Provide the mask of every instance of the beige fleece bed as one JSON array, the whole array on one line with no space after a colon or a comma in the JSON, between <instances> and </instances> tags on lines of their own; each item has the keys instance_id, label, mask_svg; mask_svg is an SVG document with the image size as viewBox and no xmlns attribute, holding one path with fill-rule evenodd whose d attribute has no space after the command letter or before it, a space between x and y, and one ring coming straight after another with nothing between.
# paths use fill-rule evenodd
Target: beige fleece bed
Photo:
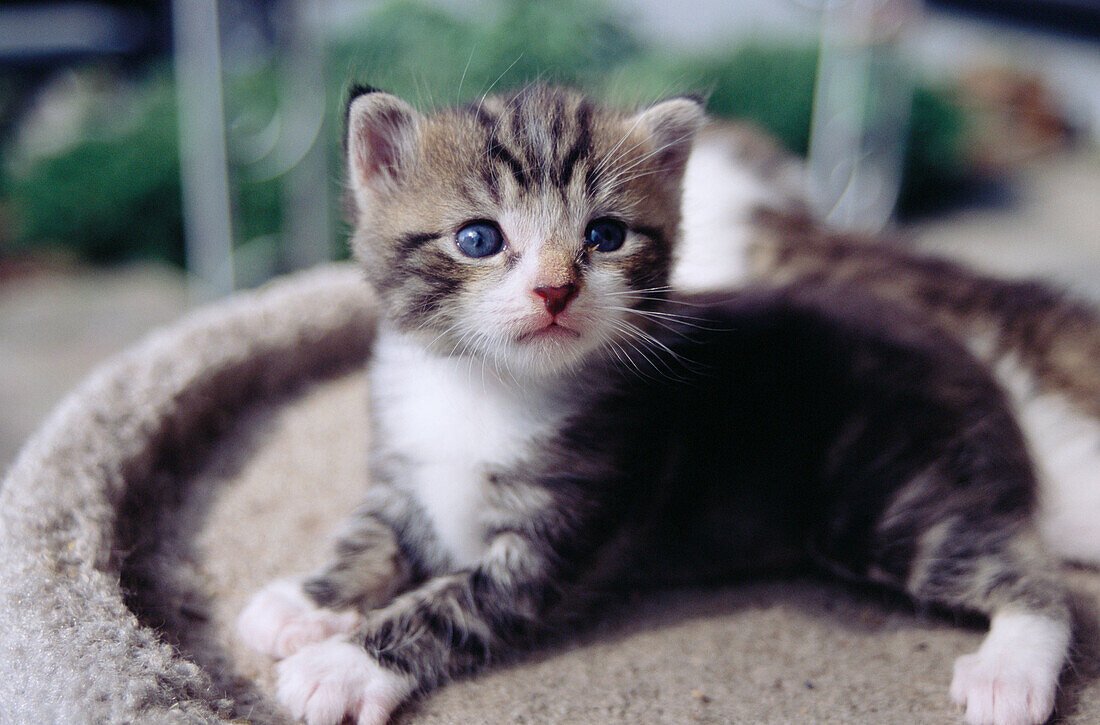
<instances>
[{"instance_id":1,"label":"beige fleece bed","mask_svg":"<svg viewBox=\"0 0 1100 725\"><path fill-rule=\"evenodd\" d=\"M330 534L363 492L367 432L363 364L369 352L374 321L370 299L352 268L336 267L305 273L192 314L105 365L69 396L25 447L0 488L0 723L286 722L271 695L271 662L241 649L231 622L252 592L274 577L307 571L324 557ZM982 633L878 593L806 577L638 595L616 604L587 632L568 633L561 643L509 666L455 684L397 714L401 723L939 723L959 719L946 694L954 657L977 648ZM1100 574L1067 568L1082 612L1077 656L1066 677L1058 711L1067 723L1100 723L1100 683L1093 609L1100 592Z\"/></svg>"}]
</instances>

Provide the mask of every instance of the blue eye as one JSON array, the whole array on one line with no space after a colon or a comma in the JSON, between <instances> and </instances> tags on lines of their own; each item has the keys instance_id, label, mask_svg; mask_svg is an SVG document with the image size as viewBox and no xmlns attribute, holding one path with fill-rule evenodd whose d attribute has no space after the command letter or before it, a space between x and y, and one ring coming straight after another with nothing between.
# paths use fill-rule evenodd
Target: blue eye
<instances>
[{"instance_id":1,"label":"blue eye","mask_svg":"<svg viewBox=\"0 0 1100 725\"><path fill-rule=\"evenodd\" d=\"M479 221L467 225L459 230L456 235L456 243L461 252L469 257L478 258L490 256L499 252L503 246L503 237L501 232L495 224L485 221Z\"/></svg>"},{"instance_id":2,"label":"blue eye","mask_svg":"<svg viewBox=\"0 0 1100 725\"><path fill-rule=\"evenodd\" d=\"M588 246L600 252L610 252L618 249L624 244L626 233L626 228L624 223L618 220L609 218L599 218L589 223L585 233L585 241Z\"/></svg>"}]
</instances>

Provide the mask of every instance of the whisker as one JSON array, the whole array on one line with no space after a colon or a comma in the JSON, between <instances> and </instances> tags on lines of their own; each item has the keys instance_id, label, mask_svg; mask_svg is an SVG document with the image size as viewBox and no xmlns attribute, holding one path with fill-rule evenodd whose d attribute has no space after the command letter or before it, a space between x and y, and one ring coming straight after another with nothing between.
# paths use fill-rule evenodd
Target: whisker
<instances>
[{"instance_id":1,"label":"whisker","mask_svg":"<svg viewBox=\"0 0 1100 725\"><path fill-rule=\"evenodd\" d=\"M430 348L434 347L435 343L439 341L443 337L453 332L458 329L459 325L457 322L449 325L442 330L436 337L429 341L425 347ZM417 330L422 330L428 327L429 323L430 322L426 321L417 326Z\"/></svg>"},{"instance_id":2,"label":"whisker","mask_svg":"<svg viewBox=\"0 0 1100 725\"><path fill-rule=\"evenodd\" d=\"M645 163L662 152L665 148L663 147L650 150L631 160L627 164L620 168L616 169L616 173L605 182L614 187L620 184L624 176L636 168ZM614 159L609 155L606 160L611 161L618 161L643 145L647 140L644 139L623 152L620 156ZM688 133L676 141L683 141L690 137Z\"/></svg>"},{"instance_id":3,"label":"whisker","mask_svg":"<svg viewBox=\"0 0 1100 725\"><path fill-rule=\"evenodd\" d=\"M672 291L672 287L669 285L655 287L635 289L628 289L604 293L610 296L631 295L638 294L661 293Z\"/></svg>"},{"instance_id":4,"label":"whisker","mask_svg":"<svg viewBox=\"0 0 1100 725\"><path fill-rule=\"evenodd\" d=\"M678 305L686 307L705 308L711 308L717 305L732 301L736 299L736 293L732 294L728 297L712 301L704 302L694 302L655 295L640 294L635 291L629 290L628 291L604 293L609 296L623 297L629 299L633 298L648 301L658 301L664 303Z\"/></svg>"},{"instance_id":5,"label":"whisker","mask_svg":"<svg viewBox=\"0 0 1100 725\"><path fill-rule=\"evenodd\" d=\"M624 312L633 313L654 320L662 320L680 322L685 326L705 330L720 330L721 328L705 324L697 324L709 322L706 318L696 317L669 312L665 312L654 310L649 310L627 307L611 306L607 309Z\"/></svg>"},{"instance_id":6,"label":"whisker","mask_svg":"<svg viewBox=\"0 0 1100 725\"><path fill-rule=\"evenodd\" d=\"M675 375L671 368L666 364L663 369L657 365L653 358L652 352L629 337L623 337L622 342L637 352L643 361L647 363L660 378L674 382L682 382L682 379Z\"/></svg>"},{"instance_id":7,"label":"whisker","mask_svg":"<svg viewBox=\"0 0 1100 725\"><path fill-rule=\"evenodd\" d=\"M466 77L474 55L477 49L477 45L476 43L471 47L471 51L462 73L456 94L456 103L461 102L462 98L461 93L465 78Z\"/></svg>"},{"instance_id":8,"label":"whisker","mask_svg":"<svg viewBox=\"0 0 1100 725\"><path fill-rule=\"evenodd\" d=\"M634 122L610 151L597 163L593 169L593 173L597 176L602 173L610 164L618 160L615 154L627 139L631 135L641 122L641 116L639 115L635 118ZM641 144L635 144L629 151L633 150Z\"/></svg>"},{"instance_id":9,"label":"whisker","mask_svg":"<svg viewBox=\"0 0 1100 725\"><path fill-rule=\"evenodd\" d=\"M664 351L679 363L690 369L697 368L697 364L691 361L682 355L673 350L666 344L651 334L639 327L625 320L618 321L630 327L640 339L658 347Z\"/></svg>"},{"instance_id":10,"label":"whisker","mask_svg":"<svg viewBox=\"0 0 1100 725\"><path fill-rule=\"evenodd\" d=\"M621 332L625 333L622 341L638 352L647 363L664 378L676 382L684 382L684 378L676 374L671 365L653 350L649 348L647 344L654 344L663 349L675 360L686 368L691 369L694 364L679 355L655 338L629 322L620 319L612 320L612 324ZM663 364L664 369L658 366L655 360Z\"/></svg>"},{"instance_id":11,"label":"whisker","mask_svg":"<svg viewBox=\"0 0 1100 725\"><path fill-rule=\"evenodd\" d=\"M606 343L610 345L616 350L615 355L618 360L623 361L640 377L647 379L653 379L651 376L641 369L631 355L613 338L609 338Z\"/></svg>"},{"instance_id":12,"label":"whisker","mask_svg":"<svg viewBox=\"0 0 1100 725\"><path fill-rule=\"evenodd\" d=\"M614 348L615 356L620 362L623 362L630 366L639 376L646 377L646 374L641 370L633 359L626 350L623 349L616 341L609 339L608 342Z\"/></svg>"},{"instance_id":13,"label":"whisker","mask_svg":"<svg viewBox=\"0 0 1100 725\"><path fill-rule=\"evenodd\" d=\"M505 70L495 79L483 93L478 106L478 111L481 111L481 106L486 97L491 93L493 89L500 80L523 58L525 51L521 51L519 54Z\"/></svg>"},{"instance_id":14,"label":"whisker","mask_svg":"<svg viewBox=\"0 0 1100 725\"><path fill-rule=\"evenodd\" d=\"M672 333L685 340L692 340L691 336L685 332L666 322L659 319L651 319L650 322ZM615 309L619 309L626 312L636 312L628 308L612 308Z\"/></svg>"}]
</instances>

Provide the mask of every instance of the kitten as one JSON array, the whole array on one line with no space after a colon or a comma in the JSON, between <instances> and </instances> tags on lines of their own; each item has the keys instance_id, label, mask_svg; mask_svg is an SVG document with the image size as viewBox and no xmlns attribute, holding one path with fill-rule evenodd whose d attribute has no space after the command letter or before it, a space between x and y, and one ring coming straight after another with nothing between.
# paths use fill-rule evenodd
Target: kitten
<instances>
[{"instance_id":1,"label":"kitten","mask_svg":"<svg viewBox=\"0 0 1100 725\"><path fill-rule=\"evenodd\" d=\"M650 584L690 573L709 580L754 568L812 560L845 576L883 583L924 602L987 614L993 625L979 651L957 660L951 692L973 723L1040 723L1049 716L1070 636L1066 599L1029 521L1035 484L1021 435L998 388L963 348L898 308L808 285L683 297L666 291L678 228L681 178L703 110L694 98L674 98L630 116L603 109L571 90L537 87L424 117L396 97L366 89L349 104L347 146L357 254L383 315L370 371L373 486L324 570L301 582L278 582L257 594L239 618L240 635L251 647L280 659L278 696L294 716L311 723L383 723L400 703L453 677L506 658L541 634L575 620L603 588L638 578Z\"/></svg>"},{"instance_id":2,"label":"kitten","mask_svg":"<svg viewBox=\"0 0 1100 725\"><path fill-rule=\"evenodd\" d=\"M1100 540L1095 527L1100 505L1100 492L1095 473L1100 467L1100 315L1095 308L1036 280L1003 280L981 274L959 263L915 253L887 240L867 239L829 232L798 212L761 209L756 216L756 235L747 257L751 275L778 283L805 282L836 285L904 305L964 342L975 356L986 363L1010 395L1040 471L1038 526L1045 543L1060 557L1094 565L1100 564Z\"/></svg>"}]
</instances>

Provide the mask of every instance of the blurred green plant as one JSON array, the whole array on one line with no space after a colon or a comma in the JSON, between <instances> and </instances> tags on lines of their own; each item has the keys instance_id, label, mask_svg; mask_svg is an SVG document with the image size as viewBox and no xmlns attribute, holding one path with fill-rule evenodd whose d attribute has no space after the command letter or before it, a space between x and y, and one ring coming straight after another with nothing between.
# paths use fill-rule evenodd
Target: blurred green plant
<instances>
[{"instance_id":1,"label":"blurred green plant","mask_svg":"<svg viewBox=\"0 0 1100 725\"><path fill-rule=\"evenodd\" d=\"M813 48L785 44L769 45L751 43L725 51L691 55L649 54L623 66L608 78L605 90L608 96L622 104L638 104L679 92L699 92L707 98L707 110L712 116L752 121L768 131L788 150L805 156L808 144L817 54Z\"/></svg>"},{"instance_id":2,"label":"blurred green plant","mask_svg":"<svg viewBox=\"0 0 1100 725\"><path fill-rule=\"evenodd\" d=\"M610 70L644 52L644 45L601 3L588 0L503 0L485 8L477 17L457 17L438 8L410 0L398 0L382 6L359 31L336 40L331 46L331 77L347 82L364 81L425 107L468 101L496 88L511 88L534 81L566 83L592 88Z\"/></svg>"},{"instance_id":3,"label":"blurred green plant","mask_svg":"<svg viewBox=\"0 0 1100 725\"><path fill-rule=\"evenodd\" d=\"M790 152L804 157L808 152L818 53L815 47L751 43L723 52L688 55L650 54L625 65L610 77L613 86L606 88L606 95L623 103L637 103L684 90L696 90L708 97L707 109L712 116L752 121L767 131ZM962 108L952 101L947 93L920 84L914 89L897 212L902 219L914 217L948 204L972 175L965 147L966 120Z\"/></svg>"},{"instance_id":4,"label":"blurred green plant","mask_svg":"<svg viewBox=\"0 0 1100 725\"><path fill-rule=\"evenodd\" d=\"M771 133L792 153L806 153L817 55L814 48L751 44L720 52L674 54L648 47L605 5L584 0L501 0L477 17L461 17L415 0L394 0L376 7L363 21L331 39L326 49L329 146L334 168L339 168L340 138L345 91L351 82L366 82L402 96L423 107L466 101L486 93L535 81L572 83L618 103L640 103L681 92L701 92L708 97L708 109L713 115L750 119ZM61 151L25 162L0 165L0 220L0 252L62 247L94 263L148 258L182 264L183 252L175 101L170 72L156 67L138 82L136 120L110 133L89 134ZM904 216L931 206L955 189L967 170L962 148L963 114L945 95L923 87L916 93L899 210ZM250 181L247 174L233 174L235 236L242 241L278 234L281 225L280 178ZM231 115L266 118L277 111L278 71L273 61L227 83L226 96Z\"/></svg>"},{"instance_id":5,"label":"blurred green plant","mask_svg":"<svg viewBox=\"0 0 1100 725\"><path fill-rule=\"evenodd\" d=\"M107 134L87 134L62 151L37 158L26 169L5 168L0 180L0 190L11 209L7 215L15 224L15 235L4 243L11 251L24 252L43 247L61 247L85 260L101 263L137 259L161 260L183 265L178 151L175 136L175 105L171 87L160 78L144 86L138 120L127 127Z\"/></svg>"}]
</instances>

